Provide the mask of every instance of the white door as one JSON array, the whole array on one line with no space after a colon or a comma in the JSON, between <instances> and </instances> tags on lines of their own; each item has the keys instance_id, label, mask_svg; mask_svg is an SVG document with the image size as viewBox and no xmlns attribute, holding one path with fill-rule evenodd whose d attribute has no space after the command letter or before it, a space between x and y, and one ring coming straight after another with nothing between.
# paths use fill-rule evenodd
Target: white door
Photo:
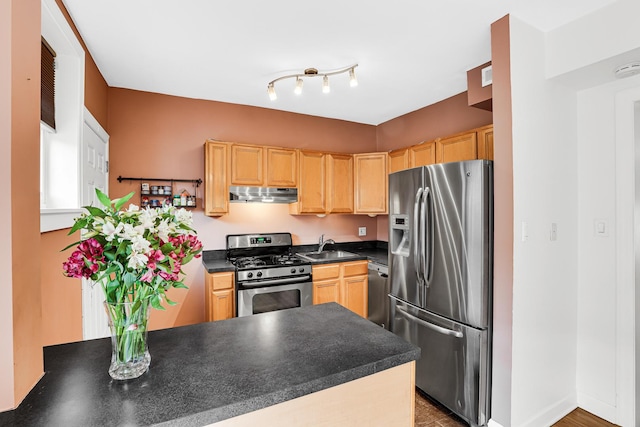
<instances>
[{"instance_id":1,"label":"white door","mask_svg":"<svg viewBox=\"0 0 640 427\"><path fill-rule=\"evenodd\" d=\"M95 193L96 188L108 194L108 152L109 136L97 121L85 107L81 152L81 168L82 206L92 205L100 206ZM101 286L83 278L82 290L83 336L85 340L109 336L106 313L103 306L104 298Z\"/></svg>"}]
</instances>

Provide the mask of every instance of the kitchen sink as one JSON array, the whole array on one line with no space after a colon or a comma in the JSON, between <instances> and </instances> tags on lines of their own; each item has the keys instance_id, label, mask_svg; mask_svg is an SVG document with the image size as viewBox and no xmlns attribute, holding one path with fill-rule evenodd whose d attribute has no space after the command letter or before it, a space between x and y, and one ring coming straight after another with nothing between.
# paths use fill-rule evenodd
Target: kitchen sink
<instances>
[{"instance_id":1,"label":"kitchen sink","mask_svg":"<svg viewBox=\"0 0 640 427\"><path fill-rule=\"evenodd\" d=\"M325 261L336 260L336 261L360 257L359 255L350 252L339 250L332 250L334 251L312 252L296 253L296 255L304 259L311 261Z\"/></svg>"}]
</instances>

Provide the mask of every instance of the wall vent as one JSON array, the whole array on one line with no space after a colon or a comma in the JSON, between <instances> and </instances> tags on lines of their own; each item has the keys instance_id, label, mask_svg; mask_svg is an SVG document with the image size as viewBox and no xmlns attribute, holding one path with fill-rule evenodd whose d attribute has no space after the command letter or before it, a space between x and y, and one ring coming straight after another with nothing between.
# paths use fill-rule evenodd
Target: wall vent
<instances>
[{"instance_id":1,"label":"wall vent","mask_svg":"<svg viewBox=\"0 0 640 427\"><path fill-rule=\"evenodd\" d=\"M481 72L482 83L481 84L482 88L492 84L492 65L489 65L489 66L482 69Z\"/></svg>"}]
</instances>

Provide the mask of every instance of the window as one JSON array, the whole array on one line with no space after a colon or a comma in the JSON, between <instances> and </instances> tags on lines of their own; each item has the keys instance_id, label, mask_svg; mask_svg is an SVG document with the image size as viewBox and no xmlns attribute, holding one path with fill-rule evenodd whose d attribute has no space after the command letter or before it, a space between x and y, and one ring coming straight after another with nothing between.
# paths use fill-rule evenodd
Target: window
<instances>
[{"instance_id":1,"label":"window","mask_svg":"<svg viewBox=\"0 0 640 427\"><path fill-rule=\"evenodd\" d=\"M80 212L81 200L80 173L81 143L83 127L84 81L84 58L85 52L59 8L55 0L41 0L41 36L45 42L42 47L43 65L43 75L51 71L54 85L52 106L45 105L48 100L42 99L41 144L40 160L41 168L41 232L71 227L75 216ZM51 59L48 55L54 55L55 71L50 69L48 64ZM47 88L40 93L43 98L50 95ZM52 121L44 117L48 114L52 115ZM44 111L51 107L52 111Z\"/></svg>"}]
</instances>

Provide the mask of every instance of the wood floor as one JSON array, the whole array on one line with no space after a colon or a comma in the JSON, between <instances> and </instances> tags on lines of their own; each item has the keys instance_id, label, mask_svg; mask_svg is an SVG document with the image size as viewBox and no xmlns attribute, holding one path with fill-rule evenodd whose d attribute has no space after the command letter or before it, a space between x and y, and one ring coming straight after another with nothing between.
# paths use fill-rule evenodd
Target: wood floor
<instances>
[{"instance_id":1,"label":"wood floor","mask_svg":"<svg viewBox=\"0 0 640 427\"><path fill-rule=\"evenodd\" d=\"M468 424L458 417L445 407L431 399L416 388L415 421L415 427L468 427ZM551 427L617 427L616 425L608 422L584 410L578 408Z\"/></svg>"}]
</instances>

